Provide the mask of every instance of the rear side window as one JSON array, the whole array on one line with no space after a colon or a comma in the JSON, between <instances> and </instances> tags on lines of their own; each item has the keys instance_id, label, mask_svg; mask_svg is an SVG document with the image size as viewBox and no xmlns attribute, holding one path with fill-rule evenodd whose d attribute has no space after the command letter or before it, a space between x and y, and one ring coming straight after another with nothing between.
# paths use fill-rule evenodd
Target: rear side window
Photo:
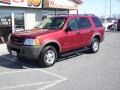
<instances>
[{"instance_id":1,"label":"rear side window","mask_svg":"<svg viewBox=\"0 0 120 90\"><path fill-rule=\"evenodd\" d=\"M91 24L88 18L86 17L80 17L78 20L78 25L79 29L86 29L91 27Z\"/></svg>"},{"instance_id":2,"label":"rear side window","mask_svg":"<svg viewBox=\"0 0 120 90\"><path fill-rule=\"evenodd\" d=\"M92 19L96 27L103 27L101 20L97 17L92 17Z\"/></svg>"}]
</instances>

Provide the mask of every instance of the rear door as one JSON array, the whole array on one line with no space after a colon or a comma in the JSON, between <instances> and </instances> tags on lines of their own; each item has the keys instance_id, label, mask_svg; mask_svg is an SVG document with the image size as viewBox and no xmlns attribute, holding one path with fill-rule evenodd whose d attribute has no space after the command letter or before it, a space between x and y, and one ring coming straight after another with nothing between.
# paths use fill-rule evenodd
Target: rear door
<instances>
[{"instance_id":1,"label":"rear door","mask_svg":"<svg viewBox=\"0 0 120 90\"><path fill-rule=\"evenodd\" d=\"M78 26L80 34L79 39L82 39L80 40L79 41L80 47L82 47L87 46L90 42L91 38L93 34L93 32L92 28L93 28L90 21L88 17L79 17L78 22Z\"/></svg>"}]
</instances>

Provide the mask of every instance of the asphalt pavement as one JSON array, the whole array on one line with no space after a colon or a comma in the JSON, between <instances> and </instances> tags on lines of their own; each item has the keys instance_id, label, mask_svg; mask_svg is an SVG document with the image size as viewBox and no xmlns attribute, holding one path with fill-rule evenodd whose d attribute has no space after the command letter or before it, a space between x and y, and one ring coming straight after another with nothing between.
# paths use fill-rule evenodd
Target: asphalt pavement
<instances>
[{"instance_id":1,"label":"asphalt pavement","mask_svg":"<svg viewBox=\"0 0 120 90\"><path fill-rule=\"evenodd\" d=\"M1 45L0 46L0 90L119 90L120 88L120 32L106 32L105 36L105 40L100 45L100 49L97 54L92 54L85 52L76 53L72 55L64 57L61 58L59 62L57 62L54 66L47 68L40 68L39 66L36 62L23 60L20 61L16 59L16 58L8 54L5 44Z\"/></svg>"}]
</instances>

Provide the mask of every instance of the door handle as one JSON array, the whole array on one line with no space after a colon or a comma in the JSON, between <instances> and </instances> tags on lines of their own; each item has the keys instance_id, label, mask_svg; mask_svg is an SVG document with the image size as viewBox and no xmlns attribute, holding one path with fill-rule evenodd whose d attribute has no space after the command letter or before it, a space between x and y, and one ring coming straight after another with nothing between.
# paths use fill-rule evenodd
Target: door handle
<instances>
[{"instance_id":1,"label":"door handle","mask_svg":"<svg viewBox=\"0 0 120 90\"><path fill-rule=\"evenodd\" d=\"M91 30L92 33L95 31Z\"/></svg>"},{"instance_id":2,"label":"door handle","mask_svg":"<svg viewBox=\"0 0 120 90\"><path fill-rule=\"evenodd\" d=\"M81 32L76 32L77 35L81 34L79 33Z\"/></svg>"}]
</instances>

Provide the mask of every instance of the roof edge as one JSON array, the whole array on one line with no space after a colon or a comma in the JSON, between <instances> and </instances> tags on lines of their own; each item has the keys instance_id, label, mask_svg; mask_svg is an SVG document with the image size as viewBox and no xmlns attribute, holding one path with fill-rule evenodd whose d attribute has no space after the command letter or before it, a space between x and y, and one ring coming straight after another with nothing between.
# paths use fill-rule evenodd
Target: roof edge
<instances>
[{"instance_id":1,"label":"roof edge","mask_svg":"<svg viewBox=\"0 0 120 90\"><path fill-rule=\"evenodd\" d=\"M82 4L84 2L80 0L70 0L78 4Z\"/></svg>"}]
</instances>

